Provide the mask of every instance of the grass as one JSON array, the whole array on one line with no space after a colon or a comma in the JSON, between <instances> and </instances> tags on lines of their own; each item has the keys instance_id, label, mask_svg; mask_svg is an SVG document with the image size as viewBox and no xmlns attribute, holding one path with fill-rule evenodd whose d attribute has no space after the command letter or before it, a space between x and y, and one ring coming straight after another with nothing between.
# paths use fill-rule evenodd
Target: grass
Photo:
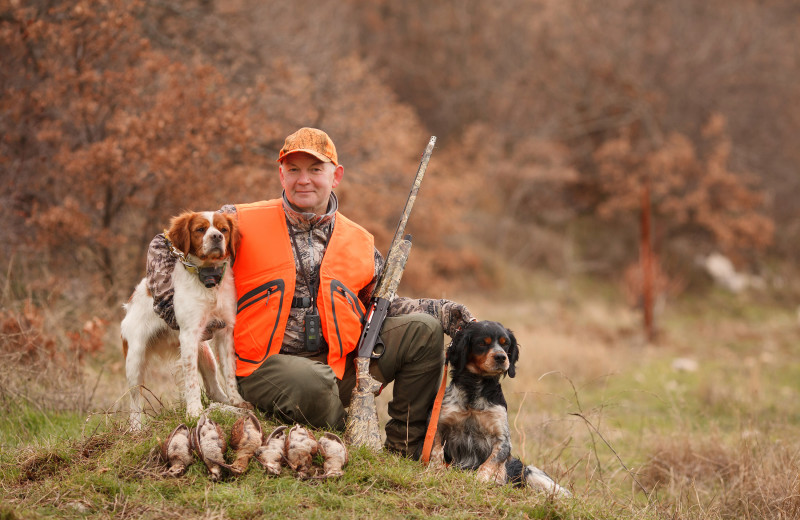
<instances>
[{"instance_id":1,"label":"grass","mask_svg":"<svg viewBox=\"0 0 800 520\"><path fill-rule=\"evenodd\" d=\"M21 406L9 402L5 412L0 419L0 429L3 433L3 447L8 449L36 442L66 440L80 434L86 416L76 412L62 411L47 412L29 407Z\"/></svg>"},{"instance_id":2,"label":"grass","mask_svg":"<svg viewBox=\"0 0 800 520\"><path fill-rule=\"evenodd\" d=\"M570 509L568 505L549 502L546 497L507 487L495 487L476 483L472 475L458 471L431 471L414 462L388 453L373 453L365 449L353 450L344 478L329 480L297 480L286 467L280 477L268 477L254 461L245 475L212 484L204 467L198 460L182 478L169 478L162 474L163 467L156 453L158 444L182 418L177 410L166 410L150 421L142 433L130 433L115 419L101 425L93 433L67 441L51 442L40 439L23 448L3 452L1 499L6 517L30 518L52 516L67 518L143 517L147 518L182 517L249 518L278 515L284 518L398 518L498 518L505 517L560 518ZM212 412L212 417L229 430L235 417L219 412ZM267 430L277 425L260 417Z\"/></svg>"},{"instance_id":3,"label":"grass","mask_svg":"<svg viewBox=\"0 0 800 520\"><path fill-rule=\"evenodd\" d=\"M513 297L482 300L459 297L479 318L500 320L513 329L522 347L516 378L504 380L515 455L542 468L575 493L575 499L554 501L530 491L479 484L472 474L454 470L434 471L389 453L354 450L344 478L332 480L297 480L287 468L280 477L269 477L253 462L245 475L213 484L199 461L182 478L166 478L156 454L158 444L184 417L167 390L157 392L165 404L150 420L142 433L127 432L119 403L124 391L116 344L111 343L86 366L103 365L106 380L90 374L83 378L95 396L91 412L40 404L43 393L17 392L35 398L15 399L0 392L7 410L0 418L0 518L157 518L180 517L225 518L384 518L717 519L800 518L800 411L797 407L800 375L797 317L793 310L759 296L734 297L720 292L670 303L659 317L659 343L646 344L640 331L640 315L613 300L613 291L604 286L597 297L576 297L575 289L537 282L518 285ZM235 418L215 411L213 417L229 430ZM267 432L278 424L260 416ZM593 284L581 284L587 295ZM175 387L168 376L164 388Z\"/></svg>"}]
</instances>

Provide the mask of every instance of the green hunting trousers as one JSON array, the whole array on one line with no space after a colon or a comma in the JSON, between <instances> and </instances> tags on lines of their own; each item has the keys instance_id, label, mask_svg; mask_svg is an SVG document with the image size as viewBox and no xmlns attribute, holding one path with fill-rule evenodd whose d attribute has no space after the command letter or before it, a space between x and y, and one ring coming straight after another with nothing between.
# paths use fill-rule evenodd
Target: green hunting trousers
<instances>
[{"instance_id":1,"label":"green hunting trousers","mask_svg":"<svg viewBox=\"0 0 800 520\"><path fill-rule=\"evenodd\" d=\"M380 335L386 347L384 355L370 363L370 374L384 385L394 381L392 400L387 404L390 419L386 425L386 448L414 457L424 440L428 417L441 379L444 359L444 333L439 321L430 315L419 313L386 319ZM261 410L288 422L297 422L320 428L344 429L346 412L355 383L354 352L349 357L342 380L338 380L332 370L325 362L324 356L313 358L277 354L271 356L249 376L239 379L240 392L243 398Z\"/></svg>"}]
</instances>

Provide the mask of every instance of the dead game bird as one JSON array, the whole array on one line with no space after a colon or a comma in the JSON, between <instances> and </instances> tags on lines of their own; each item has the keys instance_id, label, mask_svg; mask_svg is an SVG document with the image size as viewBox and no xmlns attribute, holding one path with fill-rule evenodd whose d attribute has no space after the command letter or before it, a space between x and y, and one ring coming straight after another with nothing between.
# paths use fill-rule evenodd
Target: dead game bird
<instances>
[{"instance_id":1,"label":"dead game bird","mask_svg":"<svg viewBox=\"0 0 800 520\"><path fill-rule=\"evenodd\" d=\"M229 444L235 453L235 459L231 466L231 470L234 475L240 475L246 471L250 460L261 446L263 441L263 433L261 425L257 419L252 413L248 412L246 416L241 417L237 420L232 429L229 440Z\"/></svg>"},{"instance_id":2,"label":"dead game bird","mask_svg":"<svg viewBox=\"0 0 800 520\"><path fill-rule=\"evenodd\" d=\"M220 479L222 475L222 468L231 469L229 464L225 462L224 456L227 446L221 426L203 414L198 421L197 427L192 430L192 447L207 467L211 475L212 482Z\"/></svg>"},{"instance_id":3,"label":"dead game bird","mask_svg":"<svg viewBox=\"0 0 800 520\"><path fill-rule=\"evenodd\" d=\"M312 459L318 450L318 444L316 439L310 431L300 425L296 425L288 431L285 443L285 450L287 465L294 470L299 478L307 478L313 467Z\"/></svg>"},{"instance_id":4,"label":"dead game bird","mask_svg":"<svg viewBox=\"0 0 800 520\"><path fill-rule=\"evenodd\" d=\"M322 478L337 477L344 475L343 467L348 463L348 452L345 444L340 437L327 431L318 442L320 454L323 456L324 460L323 468L324 472L321 476Z\"/></svg>"},{"instance_id":5,"label":"dead game bird","mask_svg":"<svg viewBox=\"0 0 800 520\"><path fill-rule=\"evenodd\" d=\"M264 466L268 474L279 475L281 471L281 467L285 459L286 433L287 426L283 425L276 428L263 442L261 446L255 453L256 460Z\"/></svg>"},{"instance_id":6,"label":"dead game bird","mask_svg":"<svg viewBox=\"0 0 800 520\"><path fill-rule=\"evenodd\" d=\"M181 424L175 428L165 441L161 444L161 454L168 467L167 475L177 477L183 475L189 466L193 463L194 459L192 452L190 433L189 429L185 424Z\"/></svg>"}]
</instances>

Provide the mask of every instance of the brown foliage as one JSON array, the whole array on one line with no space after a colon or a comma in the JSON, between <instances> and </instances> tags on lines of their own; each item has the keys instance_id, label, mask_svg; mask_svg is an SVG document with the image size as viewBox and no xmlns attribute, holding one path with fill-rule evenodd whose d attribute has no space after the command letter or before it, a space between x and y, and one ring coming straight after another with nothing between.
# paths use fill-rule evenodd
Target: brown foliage
<instances>
[{"instance_id":1,"label":"brown foliage","mask_svg":"<svg viewBox=\"0 0 800 520\"><path fill-rule=\"evenodd\" d=\"M599 216L610 217L620 213L636 214L639 210L639 196L644 185L648 185L652 194L653 211L666 236L674 237L682 233L704 233L711 238L710 242L727 254L764 249L771 243L774 227L773 222L759 211L763 203L763 195L754 189L748 177L729 171L729 159L731 147L730 139L725 132L724 118L719 114L714 114L704 129L704 137L708 146L702 155L686 136L676 133L669 135L660 146L638 143L629 129L616 138L606 141L594 154L599 169L598 190L602 200L598 206Z\"/></svg>"},{"instance_id":2,"label":"brown foliage","mask_svg":"<svg viewBox=\"0 0 800 520\"><path fill-rule=\"evenodd\" d=\"M620 258L600 253L589 260L614 263L616 272L635 255L636 220L620 213L623 207L634 207L643 172L653 177L666 200L657 200L665 229L659 248L673 248L673 240L694 241L694 250L715 248L752 257L771 243L773 224L762 185L774 190L777 175L763 164L779 161L775 154L755 152L750 142L759 126L796 125L796 80L777 85L767 77L787 77L792 57L797 58L797 37L791 23L780 20L792 10L788 1L759 6L749 1L669 2L618 0L602 4L578 1L506 2L415 1L401 2L350 0L359 10L362 44L371 51L400 98L419 107L423 121L438 132L463 138L451 145L461 153L474 154L474 145L490 147L499 158L491 164L491 182L477 180L475 202L480 205L506 171L511 171L504 196L486 218L513 221L514 247L500 247L518 262L564 267L565 253L557 254L565 229L547 220L614 210L615 248L628 240L627 254ZM553 184L530 183L530 171L544 167L564 172ZM532 141L562 148L555 163L550 155L519 154L513 150L536 150ZM468 139L474 124L490 129L477 140ZM792 168L794 151L781 150L784 167ZM490 176L480 162L467 165ZM682 268L690 269L693 258L683 258ZM704 136L709 121L716 130ZM594 230L606 224L594 220ZM728 122L719 126L721 113Z\"/></svg>"},{"instance_id":3,"label":"brown foliage","mask_svg":"<svg viewBox=\"0 0 800 520\"><path fill-rule=\"evenodd\" d=\"M129 284L138 276L145 245L172 215L185 208L214 209L224 204L277 197L280 192L274 159L284 135L303 125L321 126L335 138L348 180L338 191L344 212L371 229L384 251L393 232L426 137L410 107L400 105L360 58L346 55L318 62L326 70L315 70L267 52L270 47L246 48L242 38L229 39L239 23L252 23L243 12L214 13L186 1L169 7L153 4L98 0L10 9L3 21L3 42L16 51L3 59L8 68L20 67L26 73L7 78L13 95L5 98L2 109L13 113L4 144L13 165L5 173L18 172L4 195L12 204L20 225L29 230L24 242L33 251L48 250L65 275L87 276L80 268L88 265L109 288L121 280ZM414 231L419 243L433 248L442 230L433 205L421 204L415 217L422 224ZM269 76L254 74L241 63L263 61ZM198 30L205 35L204 49L193 46ZM233 70L244 83L234 84L223 70ZM253 4L255 11L271 17L268 6ZM165 34L182 45L163 47ZM125 285L108 295L115 300L128 289ZM241 60L215 62L240 51ZM257 37L267 37L267 31L251 26ZM232 25L219 25L226 18Z\"/></svg>"},{"instance_id":4,"label":"brown foliage","mask_svg":"<svg viewBox=\"0 0 800 520\"><path fill-rule=\"evenodd\" d=\"M142 36L138 17L142 6L137 2L99 1L40 3L8 9L0 27L0 42L10 51L1 57L3 69L22 71L5 79L0 109L8 116L2 119L3 154L11 158L3 176L11 181L4 194L16 215L29 232L18 237L36 248L48 248L62 265L85 264L99 271L109 288L118 277L117 269L130 267L125 244L153 232L165 216L189 205L218 207L221 203L209 183L214 179L231 178L230 170L245 163L252 169L262 162L251 152L248 140L256 131L247 118L246 100L230 91L221 72L200 62L185 64L170 59Z\"/></svg>"},{"instance_id":5,"label":"brown foliage","mask_svg":"<svg viewBox=\"0 0 800 520\"><path fill-rule=\"evenodd\" d=\"M13 355L18 362L29 364L34 364L51 361L56 357L56 340L43 332L44 318L42 312L33 305L31 301L26 301L21 311L4 310L0 311L0 337L3 343L3 351L8 355Z\"/></svg>"},{"instance_id":6,"label":"brown foliage","mask_svg":"<svg viewBox=\"0 0 800 520\"><path fill-rule=\"evenodd\" d=\"M87 354L96 352L102 345L106 324L97 318L85 324L81 332L67 332L68 342L49 331L55 326L45 311L28 299L18 309L10 308L0 310L0 404L17 407L22 403L39 408L81 410L88 406L87 393L91 390L84 387L83 380L84 359Z\"/></svg>"}]
</instances>

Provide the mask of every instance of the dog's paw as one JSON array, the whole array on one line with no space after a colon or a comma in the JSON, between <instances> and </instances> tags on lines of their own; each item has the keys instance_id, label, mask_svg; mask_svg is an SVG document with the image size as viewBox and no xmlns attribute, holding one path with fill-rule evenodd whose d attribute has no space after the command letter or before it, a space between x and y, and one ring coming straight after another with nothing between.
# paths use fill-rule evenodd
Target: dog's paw
<instances>
[{"instance_id":1,"label":"dog's paw","mask_svg":"<svg viewBox=\"0 0 800 520\"><path fill-rule=\"evenodd\" d=\"M239 402L232 402L232 406L246 410L251 411L255 411L255 406L250 403L246 401L243 400Z\"/></svg>"},{"instance_id":2,"label":"dog's paw","mask_svg":"<svg viewBox=\"0 0 800 520\"><path fill-rule=\"evenodd\" d=\"M195 418L200 416L203 410L201 403L187 403L187 407L186 412L187 417Z\"/></svg>"},{"instance_id":3,"label":"dog's paw","mask_svg":"<svg viewBox=\"0 0 800 520\"><path fill-rule=\"evenodd\" d=\"M431 451L429 462L429 467L436 469L440 469L446 467L444 459L443 447L434 447Z\"/></svg>"},{"instance_id":4,"label":"dog's paw","mask_svg":"<svg viewBox=\"0 0 800 520\"><path fill-rule=\"evenodd\" d=\"M238 416L245 415L247 414L247 409L243 407L238 407L223 403L215 402L211 402L206 410L208 412L216 410L221 412L228 413Z\"/></svg>"},{"instance_id":5,"label":"dog's paw","mask_svg":"<svg viewBox=\"0 0 800 520\"><path fill-rule=\"evenodd\" d=\"M507 476L504 464L498 464L486 462L480 466L477 471L477 479L483 482L489 482L501 485L505 484L507 481Z\"/></svg>"},{"instance_id":6,"label":"dog's paw","mask_svg":"<svg viewBox=\"0 0 800 520\"><path fill-rule=\"evenodd\" d=\"M526 485L534 489L537 489L553 496L557 496L567 498L573 496L570 492L556 483L548 474L535 466L529 465L524 470L524 477Z\"/></svg>"}]
</instances>

